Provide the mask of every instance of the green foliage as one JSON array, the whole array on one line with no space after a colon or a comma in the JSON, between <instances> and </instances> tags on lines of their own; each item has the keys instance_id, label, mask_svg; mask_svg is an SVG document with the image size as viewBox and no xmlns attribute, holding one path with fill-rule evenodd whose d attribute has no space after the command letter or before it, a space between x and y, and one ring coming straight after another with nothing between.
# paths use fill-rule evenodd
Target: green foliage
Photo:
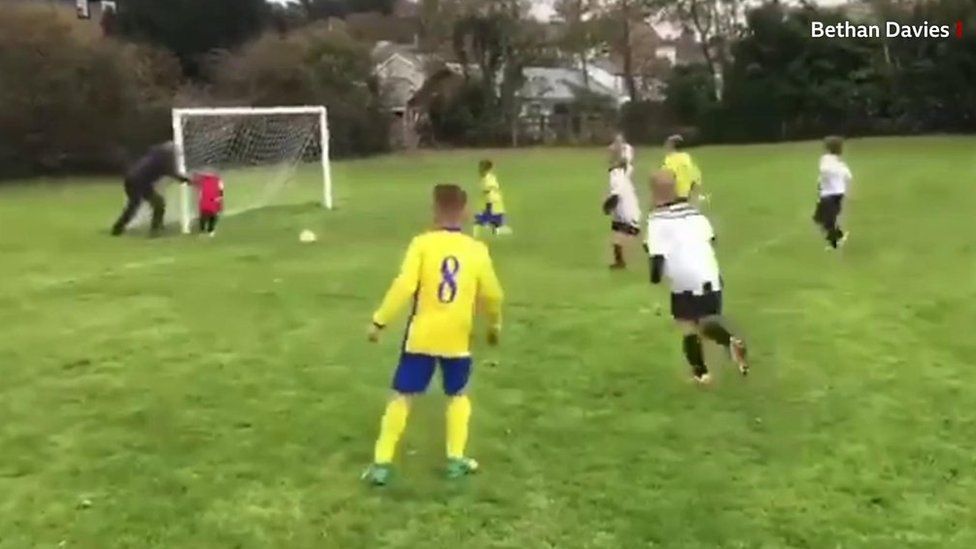
<instances>
[{"instance_id":1,"label":"green foliage","mask_svg":"<svg viewBox=\"0 0 976 549\"><path fill-rule=\"evenodd\" d=\"M676 128L674 118L665 105L659 102L640 101L626 103L621 109L619 126L630 142L645 144L661 144L666 137L674 132Z\"/></svg>"},{"instance_id":2,"label":"green foliage","mask_svg":"<svg viewBox=\"0 0 976 549\"><path fill-rule=\"evenodd\" d=\"M432 102L429 108L429 114L431 136L436 143L447 143L457 145L473 145L481 143L491 142L489 134L492 125L497 125L497 121L493 121L494 107L486 102L482 88L478 81L473 80L464 83L460 89L450 95L439 95ZM495 130L497 138L497 126Z\"/></svg>"},{"instance_id":3,"label":"green foliage","mask_svg":"<svg viewBox=\"0 0 976 549\"><path fill-rule=\"evenodd\" d=\"M390 15L397 0L298 0L299 4L310 19L326 19L332 17L344 17L352 13L373 12Z\"/></svg>"},{"instance_id":4,"label":"green foliage","mask_svg":"<svg viewBox=\"0 0 976 549\"><path fill-rule=\"evenodd\" d=\"M199 73L201 56L215 50L237 47L258 34L268 20L269 4L264 0L168 0L164 2L157 0L126 0L120 3L117 22L120 33L125 37L158 45L172 51L180 60L188 75L195 76Z\"/></svg>"},{"instance_id":5,"label":"green foliage","mask_svg":"<svg viewBox=\"0 0 976 549\"><path fill-rule=\"evenodd\" d=\"M466 79L480 89L481 96L475 105L459 108L471 112L483 112L479 117L451 117L452 120L470 119L479 125L463 132L467 135L482 134L481 143L493 143L515 125L519 110L517 93L524 83L523 68L539 54L538 35L530 32L531 26L519 19L517 11L513 13L502 6L484 12L474 13L457 20L453 28L452 45L456 56L464 69ZM471 98L470 92L453 99ZM472 75L469 65L476 67L476 74Z\"/></svg>"},{"instance_id":6,"label":"green foliage","mask_svg":"<svg viewBox=\"0 0 976 549\"><path fill-rule=\"evenodd\" d=\"M168 135L170 99L181 78L179 65L170 54L149 48L100 38L97 27L76 20L70 11L22 5L4 6L4 15L0 20L0 122L0 179L18 175L95 170L117 170L127 158L149 143Z\"/></svg>"},{"instance_id":7,"label":"green foliage","mask_svg":"<svg viewBox=\"0 0 976 549\"><path fill-rule=\"evenodd\" d=\"M931 21L940 23L962 21L965 31L963 39L931 40L898 39L889 41L889 54L892 60L891 81L894 93L891 99L892 109L901 120L903 125L916 131L924 130L976 131L976 4L970 0L941 0L917 5L911 13L891 18L906 22Z\"/></svg>"},{"instance_id":8,"label":"green foliage","mask_svg":"<svg viewBox=\"0 0 976 549\"><path fill-rule=\"evenodd\" d=\"M680 119L692 118L693 125L701 127L709 140L724 141L782 140L815 137L829 133L862 134L885 133L912 133L920 131L976 131L976 35L970 33L963 39L840 38L820 39L810 38L810 21L834 23L847 19L840 12L812 7L794 8L773 1L749 11L744 34L731 47L733 61L725 70L722 102L716 109L695 107L694 92L686 87L669 91L669 105ZM965 28L976 28L976 3L957 0L939 0L918 5L911 11L881 2L873 4L884 35L884 19L918 25L925 21L944 23L963 19Z\"/></svg>"},{"instance_id":9,"label":"green foliage","mask_svg":"<svg viewBox=\"0 0 976 549\"><path fill-rule=\"evenodd\" d=\"M329 30L323 25L313 25L283 36L270 32L235 53L224 53L215 60L209 76L213 83L211 92L218 101L258 106L297 105L324 105L328 108L331 139L331 153L336 156L358 155L387 150L389 121L380 107L372 81L372 64L368 49L342 32Z\"/></svg>"},{"instance_id":10,"label":"green foliage","mask_svg":"<svg viewBox=\"0 0 976 549\"><path fill-rule=\"evenodd\" d=\"M678 123L691 125L701 121L716 108L714 77L706 65L686 65L676 67L669 75L665 92L665 104L667 108Z\"/></svg>"}]
</instances>

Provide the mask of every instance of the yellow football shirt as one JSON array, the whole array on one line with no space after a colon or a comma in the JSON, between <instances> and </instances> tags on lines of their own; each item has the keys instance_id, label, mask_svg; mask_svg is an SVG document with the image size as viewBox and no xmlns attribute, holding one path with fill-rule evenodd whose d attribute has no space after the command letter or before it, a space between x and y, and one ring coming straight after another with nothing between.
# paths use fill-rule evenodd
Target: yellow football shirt
<instances>
[{"instance_id":1,"label":"yellow football shirt","mask_svg":"<svg viewBox=\"0 0 976 549\"><path fill-rule=\"evenodd\" d=\"M482 176L481 183L483 192L485 197L486 205L491 205L492 214L505 214L505 208L499 182L493 172L489 172Z\"/></svg>"},{"instance_id":2,"label":"yellow football shirt","mask_svg":"<svg viewBox=\"0 0 976 549\"><path fill-rule=\"evenodd\" d=\"M670 171L674 174L676 182L676 193L679 198L688 198L691 192L694 187L701 184L701 173L689 154L684 152L673 152L666 155L663 163L662 168Z\"/></svg>"},{"instance_id":3,"label":"yellow football shirt","mask_svg":"<svg viewBox=\"0 0 976 549\"><path fill-rule=\"evenodd\" d=\"M484 244L457 230L442 229L428 232L415 237L409 245L399 273L373 317L373 322L381 327L387 325L408 300L413 299L413 310L406 329L405 352L449 358L469 356L470 352L470 339L476 307L480 305L492 325L500 328L503 291L497 278L488 249Z\"/></svg>"}]
</instances>

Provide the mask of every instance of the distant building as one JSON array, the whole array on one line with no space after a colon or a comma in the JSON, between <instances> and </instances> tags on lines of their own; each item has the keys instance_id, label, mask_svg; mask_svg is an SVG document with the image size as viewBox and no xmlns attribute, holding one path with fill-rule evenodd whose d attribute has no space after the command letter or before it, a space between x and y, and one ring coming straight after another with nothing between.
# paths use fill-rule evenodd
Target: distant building
<instances>
[{"instance_id":1,"label":"distant building","mask_svg":"<svg viewBox=\"0 0 976 549\"><path fill-rule=\"evenodd\" d=\"M401 114L405 111L410 100L420 89L428 77L427 63L430 61L429 57L417 52L414 46L379 41L373 49L374 73L380 85L381 94L385 106L392 112L396 114Z\"/></svg>"},{"instance_id":2,"label":"distant building","mask_svg":"<svg viewBox=\"0 0 976 549\"><path fill-rule=\"evenodd\" d=\"M392 13L393 17L400 19L408 19L419 18L420 14L420 6L418 0L397 0L393 6Z\"/></svg>"},{"instance_id":3,"label":"distant building","mask_svg":"<svg viewBox=\"0 0 976 549\"><path fill-rule=\"evenodd\" d=\"M547 116L568 112L574 102L588 92L598 98L605 99L615 110L629 99L626 95L591 76L600 72L599 68L591 67L589 82L585 77L582 70L567 68L539 67L526 67L523 71L525 82L518 95L522 102L522 116Z\"/></svg>"},{"instance_id":4,"label":"distant building","mask_svg":"<svg viewBox=\"0 0 976 549\"><path fill-rule=\"evenodd\" d=\"M83 13L82 7L86 8L87 14L85 18L96 22L100 21L103 13L107 9L117 10L117 0L16 0L23 3L46 4L67 9L71 9L81 17Z\"/></svg>"},{"instance_id":5,"label":"distant building","mask_svg":"<svg viewBox=\"0 0 976 549\"><path fill-rule=\"evenodd\" d=\"M631 40L632 68L635 83L642 99L656 101L663 100L664 83L674 67L705 62L699 41L689 31L671 30L664 34L648 23L633 27ZM620 93L629 94L625 77L623 52L616 50L597 51L587 64L597 69L591 69L591 73L596 80ZM606 80L604 75L609 75L610 80Z\"/></svg>"}]
</instances>

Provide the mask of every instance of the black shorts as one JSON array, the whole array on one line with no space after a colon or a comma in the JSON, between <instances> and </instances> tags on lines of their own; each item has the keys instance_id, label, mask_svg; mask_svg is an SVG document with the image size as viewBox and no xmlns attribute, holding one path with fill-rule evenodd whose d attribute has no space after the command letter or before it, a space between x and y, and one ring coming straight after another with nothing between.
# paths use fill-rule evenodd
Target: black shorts
<instances>
[{"instance_id":1,"label":"black shorts","mask_svg":"<svg viewBox=\"0 0 976 549\"><path fill-rule=\"evenodd\" d=\"M841 211L844 196L841 194L824 196L820 197L815 209L813 216L813 220L817 223L823 226L831 227L835 225Z\"/></svg>"},{"instance_id":2,"label":"black shorts","mask_svg":"<svg viewBox=\"0 0 976 549\"><path fill-rule=\"evenodd\" d=\"M635 225L618 221L611 221L611 231L631 236L638 236L640 233L640 228Z\"/></svg>"},{"instance_id":3,"label":"black shorts","mask_svg":"<svg viewBox=\"0 0 976 549\"><path fill-rule=\"evenodd\" d=\"M722 311L722 290L712 291L709 284L707 290L701 294L695 294L691 292L671 293L671 311L673 319L684 321L697 321L707 317L721 315Z\"/></svg>"}]
</instances>

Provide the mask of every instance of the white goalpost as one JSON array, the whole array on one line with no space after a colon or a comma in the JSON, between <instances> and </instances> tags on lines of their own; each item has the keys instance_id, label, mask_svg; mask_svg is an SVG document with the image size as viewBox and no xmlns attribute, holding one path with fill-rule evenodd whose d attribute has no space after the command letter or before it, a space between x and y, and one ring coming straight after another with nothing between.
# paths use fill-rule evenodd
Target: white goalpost
<instances>
[{"instance_id":1,"label":"white goalpost","mask_svg":"<svg viewBox=\"0 0 976 549\"><path fill-rule=\"evenodd\" d=\"M224 215L231 215L269 206L315 200L328 209L334 208L329 151L329 133L326 108L321 106L294 106L290 107L249 107L172 109L173 139L178 169L183 173L210 170L218 172L224 181ZM178 214L182 232L189 233L196 215L193 189L181 185Z\"/></svg>"}]
</instances>

